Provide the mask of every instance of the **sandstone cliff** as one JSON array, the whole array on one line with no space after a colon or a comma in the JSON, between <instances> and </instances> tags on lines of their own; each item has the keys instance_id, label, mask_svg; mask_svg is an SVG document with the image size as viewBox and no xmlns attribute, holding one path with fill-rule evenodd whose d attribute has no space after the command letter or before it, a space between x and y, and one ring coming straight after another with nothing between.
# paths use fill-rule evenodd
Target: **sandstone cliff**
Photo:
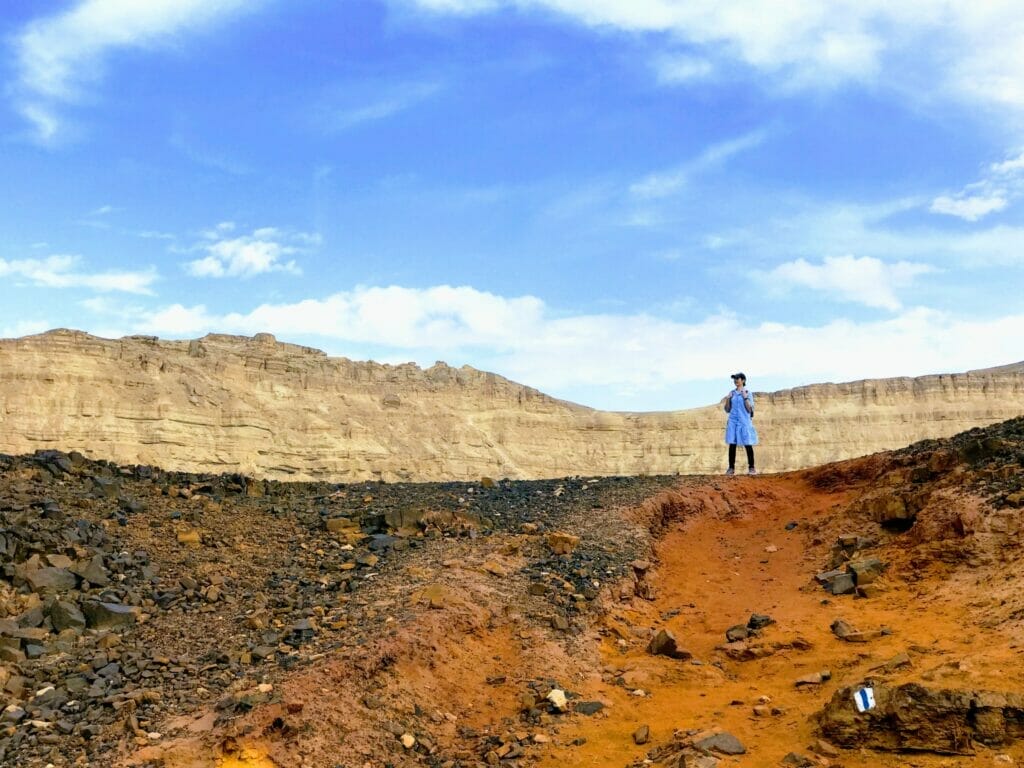
<instances>
[{"instance_id":1,"label":"sandstone cliff","mask_svg":"<svg viewBox=\"0 0 1024 768\"><path fill-rule=\"evenodd\" d=\"M586 475L716 472L723 468L723 415L717 405L677 412L645 413L602 412L559 400L493 374L439 363L425 370L411 364L394 366L332 358L317 350L278 342L267 333L247 338L212 334L194 341L162 341L147 336L108 340L75 331L61 330L0 342L0 453L22 453L49 447L80 451L92 457L192 471L241 472L270 478L351 481L366 479L405 480L472 479L482 476L529 478ZM757 423L764 443L757 459L763 471L793 469L905 445L924 438L939 437L1024 414L1024 363L967 373L815 385L758 395Z\"/></svg>"}]
</instances>

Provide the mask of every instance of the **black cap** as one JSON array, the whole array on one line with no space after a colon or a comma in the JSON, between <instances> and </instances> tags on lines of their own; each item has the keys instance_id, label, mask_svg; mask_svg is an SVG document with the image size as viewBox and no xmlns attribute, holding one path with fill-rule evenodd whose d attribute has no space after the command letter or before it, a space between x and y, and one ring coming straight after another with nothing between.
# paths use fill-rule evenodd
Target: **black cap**
<instances>
[{"instance_id":1,"label":"black cap","mask_svg":"<svg viewBox=\"0 0 1024 768\"><path fill-rule=\"evenodd\" d=\"M734 374L730 377L734 380L742 378L745 382L747 377L746 377L744 373L740 372Z\"/></svg>"}]
</instances>

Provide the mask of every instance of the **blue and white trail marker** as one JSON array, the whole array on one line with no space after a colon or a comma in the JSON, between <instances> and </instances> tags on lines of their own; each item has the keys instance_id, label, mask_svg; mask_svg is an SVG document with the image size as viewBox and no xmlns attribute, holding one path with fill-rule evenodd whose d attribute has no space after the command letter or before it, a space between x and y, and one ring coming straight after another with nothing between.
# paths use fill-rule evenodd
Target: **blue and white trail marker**
<instances>
[{"instance_id":1,"label":"blue and white trail marker","mask_svg":"<svg viewBox=\"0 0 1024 768\"><path fill-rule=\"evenodd\" d=\"M876 705L873 688L869 687L858 689L854 694L855 702L858 712L862 713L869 710L873 709Z\"/></svg>"}]
</instances>

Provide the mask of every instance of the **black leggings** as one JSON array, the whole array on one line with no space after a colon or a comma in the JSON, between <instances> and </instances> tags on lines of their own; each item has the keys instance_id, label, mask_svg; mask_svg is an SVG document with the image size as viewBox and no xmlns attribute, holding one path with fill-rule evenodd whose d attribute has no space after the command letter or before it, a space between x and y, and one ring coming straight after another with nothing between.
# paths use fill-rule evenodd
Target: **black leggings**
<instances>
[{"instance_id":1,"label":"black leggings","mask_svg":"<svg viewBox=\"0 0 1024 768\"><path fill-rule=\"evenodd\" d=\"M735 468L737 445L735 444L729 444L729 468ZM755 464L753 446L749 445L745 445L746 454L749 468L754 468Z\"/></svg>"}]
</instances>

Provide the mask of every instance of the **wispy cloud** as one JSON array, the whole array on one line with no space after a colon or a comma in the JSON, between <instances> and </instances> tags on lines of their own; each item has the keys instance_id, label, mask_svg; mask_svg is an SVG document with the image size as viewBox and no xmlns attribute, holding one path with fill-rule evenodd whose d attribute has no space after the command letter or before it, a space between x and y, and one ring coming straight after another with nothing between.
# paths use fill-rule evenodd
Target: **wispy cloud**
<instances>
[{"instance_id":1,"label":"wispy cloud","mask_svg":"<svg viewBox=\"0 0 1024 768\"><path fill-rule=\"evenodd\" d=\"M678 43L706 54L747 67L780 82L798 87L831 87L854 81L900 84L908 94L918 91L920 82L929 82L929 92L942 91L960 98L1021 109L1024 103L1024 19L1016 2L956 3L927 0L839 0L826 4L804 0L782 3L751 0L677 2L669 0L416 0L419 6L435 13L480 14L510 7L541 8L587 26L636 33L655 33L670 46ZM678 73L684 78L703 74L703 65L686 63L684 56ZM672 72L654 65L659 77Z\"/></svg>"},{"instance_id":2,"label":"wispy cloud","mask_svg":"<svg viewBox=\"0 0 1024 768\"><path fill-rule=\"evenodd\" d=\"M71 255L54 255L43 259L0 260L0 277L19 278L37 286L48 288L83 288L101 292L122 292L152 295L152 284L159 278L154 268L142 271L112 271L97 273L76 270L82 261L79 257Z\"/></svg>"},{"instance_id":3,"label":"wispy cloud","mask_svg":"<svg viewBox=\"0 0 1024 768\"><path fill-rule=\"evenodd\" d=\"M705 79L711 76L715 70L714 65L707 59L699 58L686 54L665 54L655 58L653 66L659 82L668 85L676 85Z\"/></svg>"},{"instance_id":4,"label":"wispy cloud","mask_svg":"<svg viewBox=\"0 0 1024 768\"><path fill-rule=\"evenodd\" d=\"M32 335L44 332L53 326L46 321L32 320L23 320L10 325L0 327L0 338L17 338L28 335Z\"/></svg>"},{"instance_id":5,"label":"wispy cloud","mask_svg":"<svg viewBox=\"0 0 1024 768\"><path fill-rule=\"evenodd\" d=\"M201 242L191 247L188 251L206 253L203 257L186 262L183 266L188 273L196 277L226 278L231 277L246 278L270 272L284 272L298 275L303 272L294 259L287 258L320 244L319 235L306 233L294 233L271 227L257 228L249 234L233 235L236 225L232 222L222 222L214 228L203 233Z\"/></svg>"},{"instance_id":6,"label":"wispy cloud","mask_svg":"<svg viewBox=\"0 0 1024 768\"><path fill-rule=\"evenodd\" d=\"M917 277L935 271L931 265L904 261L888 263L876 258L847 256L825 257L821 263L815 264L802 258L781 264L766 273L758 275L761 280L774 287L800 287L824 293L837 299L895 311L900 309L902 305L897 295L897 290L911 285Z\"/></svg>"},{"instance_id":7,"label":"wispy cloud","mask_svg":"<svg viewBox=\"0 0 1024 768\"><path fill-rule=\"evenodd\" d=\"M778 208L745 222L741 228L706 233L702 243L708 249L743 255L755 264L766 265L800 258L816 262L825 254L855 254L861 257L869 256L888 263L894 261L927 262L942 268L965 270L1002 265L1024 265L1024 227L1002 224L980 228L950 230L946 227L921 225L908 226L899 224L901 216L928 207L927 198L909 197L869 204L844 203L823 205L801 197L778 202Z\"/></svg>"},{"instance_id":8,"label":"wispy cloud","mask_svg":"<svg viewBox=\"0 0 1024 768\"><path fill-rule=\"evenodd\" d=\"M434 96L442 90L442 84L433 80L424 82L408 83L381 87L381 93L361 103L352 103L351 95L334 93L325 99L312 113L316 129L328 133L342 131L367 123L383 120L410 109Z\"/></svg>"},{"instance_id":9,"label":"wispy cloud","mask_svg":"<svg viewBox=\"0 0 1024 768\"><path fill-rule=\"evenodd\" d=\"M17 109L33 125L35 138L43 142L54 141L61 130L61 106L82 102L86 97L88 88L103 78L105 57L113 50L128 48L144 49L162 44L172 37L221 20L229 14L253 8L260 1L240 0L80 0L65 11L30 22L16 35L14 43L17 59L17 81L14 86Z\"/></svg>"},{"instance_id":10,"label":"wispy cloud","mask_svg":"<svg viewBox=\"0 0 1024 768\"><path fill-rule=\"evenodd\" d=\"M932 201L929 210L934 213L950 215L972 222L977 221L992 213L1004 210L1015 199L1024 194L1024 153L990 165L981 179L968 185L956 195L944 195L937 197Z\"/></svg>"},{"instance_id":11,"label":"wispy cloud","mask_svg":"<svg viewBox=\"0 0 1024 768\"><path fill-rule=\"evenodd\" d=\"M202 146L194 140L187 137L183 131L179 130L171 134L168 142L170 146L184 157L200 166L234 176L244 176L249 174L253 171L249 166L221 151Z\"/></svg>"},{"instance_id":12,"label":"wispy cloud","mask_svg":"<svg viewBox=\"0 0 1024 768\"><path fill-rule=\"evenodd\" d=\"M708 147L695 158L673 169L650 174L632 184L629 189L632 195L640 199L657 199L671 196L683 189L692 177L719 166L735 155L756 147L764 142L768 134L767 129L760 129L730 140L716 143Z\"/></svg>"},{"instance_id":13,"label":"wispy cloud","mask_svg":"<svg viewBox=\"0 0 1024 768\"><path fill-rule=\"evenodd\" d=\"M971 222L977 221L992 213L1000 211L1006 208L1008 201L1004 195L998 194L977 195L939 196L933 200L929 208L930 212L953 216Z\"/></svg>"}]
</instances>

